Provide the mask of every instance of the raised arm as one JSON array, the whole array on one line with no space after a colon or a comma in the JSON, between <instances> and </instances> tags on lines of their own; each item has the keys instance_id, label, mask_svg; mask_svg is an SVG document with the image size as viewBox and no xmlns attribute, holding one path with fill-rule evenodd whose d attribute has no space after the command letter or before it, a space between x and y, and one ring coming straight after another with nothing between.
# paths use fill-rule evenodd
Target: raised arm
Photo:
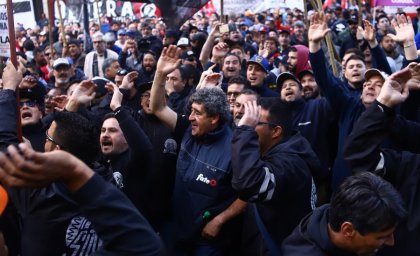
<instances>
[{"instance_id":1,"label":"raised arm","mask_svg":"<svg viewBox=\"0 0 420 256\"><path fill-rule=\"evenodd\" d=\"M210 54L213 48L214 43L216 38L221 35L220 34L219 31L220 23L216 24L212 31L210 33L202 48L199 59L203 67L206 65L210 57Z\"/></svg>"},{"instance_id":2,"label":"raised arm","mask_svg":"<svg viewBox=\"0 0 420 256\"><path fill-rule=\"evenodd\" d=\"M180 65L181 61L179 57L181 50L176 48L176 46L172 45L167 48L164 48L157 64L156 73L153 82L151 90L150 102L150 106L153 114L156 116L172 130L174 130L176 126L177 118L177 113L168 107L165 96L165 83L167 75L176 69Z\"/></svg>"},{"instance_id":3,"label":"raised arm","mask_svg":"<svg viewBox=\"0 0 420 256\"><path fill-rule=\"evenodd\" d=\"M22 74L18 69L17 71L11 62L9 62L4 69L2 78L3 88L0 92L0 115L1 119L0 128L0 150L4 151L9 144L15 144L19 142L17 136L16 130L17 128L16 124L17 106L16 96L15 93L16 89L22 80Z\"/></svg>"},{"instance_id":4,"label":"raised arm","mask_svg":"<svg viewBox=\"0 0 420 256\"><path fill-rule=\"evenodd\" d=\"M8 146L8 156L0 152L0 181L8 186L17 188L26 187L41 187L57 181L61 182L69 189L71 197L79 206L83 214L92 224L94 229L104 244L94 255L162 255L162 245L159 238L142 215L138 212L128 198L112 184L105 181L102 177L95 175L93 171L81 161L67 152L60 150L44 153L36 153L23 144L19 144L20 152L13 146Z\"/></svg>"},{"instance_id":5,"label":"raised arm","mask_svg":"<svg viewBox=\"0 0 420 256\"><path fill-rule=\"evenodd\" d=\"M344 107L346 106L349 99L348 90L347 86L339 79L332 74L328 67L324 53L321 47L321 41L330 30L328 27L324 16L319 13L315 13L311 18L310 25L308 32L309 48L310 52L309 56L314 75L317 83L320 87L334 110L336 114Z\"/></svg>"},{"instance_id":6,"label":"raised arm","mask_svg":"<svg viewBox=\"0 0 420 256\"><path fill-rule=\"evenodd\" d=\"M415 35L412 23L410 18L408 18L403 14L397 14L396 18L391 21L391 23L395 30L397 35L388 34L394 41L403 43L405 59L409 62L412 61L417 60L419 57L417 53L416 43L414 42Z\"/></svg>"},{"instance_id":7,"label":"raised arm","mask_svg":"<svg viewBox=\"0 0 420 256\"><path fill-rule=\"evenodd\" d=\"M363 21L364 25L364 29L360 27L363 37L368 43L369 47L371 51L373 60L374 60L375 68L376 68L390 75L392 72L386 57L386 55L383 49L378 44L376 37L376 32L373 26L368 20Z\"/></svg>"},{"instance_id":8,"label":"raised arm","mask_svg":"<svg viewBox=\"0 0 420 256\"><path fill-rule=\"evenodd\" d=\"M352 168L353 172L382 170L384 165L383 157L381 153L380 144L390 135L393 122L395 118L395 113L394 108L408 97L408 90L407 83L411 77L409 69L405 69L392 75L385 81L380 93L375 104L369 108L363 113L355 124L352 131L347 140L344 151L344 157L349 163Z\"/></svg>"}]
</instances>

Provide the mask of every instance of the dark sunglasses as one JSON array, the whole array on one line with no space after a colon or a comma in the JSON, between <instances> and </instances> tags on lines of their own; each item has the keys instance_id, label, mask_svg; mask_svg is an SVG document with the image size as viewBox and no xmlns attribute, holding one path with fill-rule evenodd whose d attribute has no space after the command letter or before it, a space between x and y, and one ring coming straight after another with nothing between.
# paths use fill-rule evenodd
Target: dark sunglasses
<instances>
[{"instance_id":1,"label":"dark sunglasses","mask_svg":"<svg viewBox=\"0 0 420 256\"><path fill-rule=\"evenodd\" d=\"M29 101L24 101L26 102L21 101L19 102L19 106L22 107L26 105L28 107L33 107L37 106L37 102L35 100L31 100Z\"/></svg>"}]
</instances>

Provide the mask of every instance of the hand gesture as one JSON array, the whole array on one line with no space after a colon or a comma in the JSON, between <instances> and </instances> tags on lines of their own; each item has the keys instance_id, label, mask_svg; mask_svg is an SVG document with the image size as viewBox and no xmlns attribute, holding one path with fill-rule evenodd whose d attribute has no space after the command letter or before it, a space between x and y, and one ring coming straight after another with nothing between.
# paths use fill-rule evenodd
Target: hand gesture
<instances>
[{"instance_id":1,"label":"hand gesture","mask_svg":"<svg viewBox=\"0 0 420 256\"><path fill-rule=\"evenodd\" d=\"M212 52L213 57L216 59L221 59L225 57L229 50L229 48L227 44L223 42L220 42L214 46Z\"/></svg>"},{"instance_id":2,"label":"hand gesture","mask_svg":"<svg viewBox=\"0 0 420 256\"><path fill-rule=\"evenodd\" d=\"M79 104L88 105L95 97L96 85L90 80L84 80L77 86L76 87L72 94L70 98L72 100L76 100Z\"/></svg>"},{"instance_id":3,"label":"hand gesture","mask_svg":"<svg viewBox=\"0 0 420 256\"><path fill-rule=\"evenodd\" d=\"M129 89L133 88L135 79L137 79L139 74L138 73L137 71L133 71L129 73L123 78L123 79L122 83L120 87L122 89L126 89L131 90Z\"/></svg>"},{"instance_id":4,"label":"hand gesture","mask_svg":"<svg viewBox=\"0 0 420 256\"><path fill-rule=\"evenodd\" d=\"M402 70L393 74L386 79L376 100L389 107L394 107L399 104L405 101L409 94L409 89L407 83L411 78L411 74L410 69L406 68Z\"/></svg>"},{"instance_id":5,"label":"hand gesture","mask_svg":"<svg viewBox=\"0 0 420 256\"><path fill-rule=\"evenodd\" d=\"M260 118L261 106L258 106L256 101L249 101L244 103L244 114L240 120L238 124L238 126L246 125L248 126L255 127L258 123Z\"/></svg>"},{"instance_id":6,"label":"hand gesture","mask_svg":"<svg viewBox=\"0 0 420 256\"><path fill-rule=\"evenodd\" d=\"M125 52L126 52L130 49L137 49L137 45L135 41L132 39L127 39L124 44L122 51Z\"/></svg>"},{"instance_id":7,"label":"hand gesture","mask_svg":"<svg viewBox=\"0 0 420 256\"><path fill-rule=\"evenodd\" d=\"M30 89L36 86L37 84L37 80L34 76L30 75L26 75L22 80L20 84L19 83L19 88L22 89Z\"/></svg>"},{"instance_id":8,"label":"hand gesture","mask_svg":"<svg viewBox=\"0 0 420 256\"><path fill-rule=\"evenodd\" d=\"M364 20L363 22L364 26L364 31L362 28L363 33L362 34L364 39L368 41L368 42L372 42L376 41L376 34L375 30L373 26L368 20Z\"/></svg>"},{"instance_id":9,"label":"hand gesture","mask_svg":"<svg viewBox=\"0 0 420 256\"><path fill-rule=\"evenodd\" d=\"M394 41L407 43L410 42L414 42L414 37L415 37L414 33L414 29L410 18L407 19L405 15L401 14L397 14L396 18L391 21L392 26L393 26L396 32L396 35L390 34L386 35L390 37L391 37Z\"/></svg>"},{"instance_id":10,"label":"hand gesture","mask_svg":"<svg viewBox=\"0 0 420 256\"><path fill-rule=\"evenodd\" d=\"M202 83L202 88L208 87L212 87L219 86L220 84L222 75L219 73L213 73L208 75L207 75L204 79Z\"/></svg>"},{"instance_id":11,"label":"hand gesture","mask_svg":"<svg viewBox=\"0 0 420 256\"><path fill-rule=\"evenodd\" d=\"M220 37L220 33L219 29L222 24L219 22L217 22L214 27L211 31L209 36L214 37Z\"/></svg>"},{"instance_id":12,"label":"hand gesture","mask_svg":"<svg viewBox=\"0 0 420 256\"><path fill-rule=\"evenodd\" d=\"M3 153L0 153L0 179L2 183L10 187L43 187L55 181L62 181L67 185L76 185L76 187L72 186L67 186L72 192L80 188L83 184L73 178L74 173L78 171L85 171L87 176L93 176L93 173L85 164L75 157L63 150L56 150L46 153L39 153L28 147L24 142L19 145L20 153L14 145L10 145L7 149L9 156Z\"/></svg>"},{"instance_id":13,"label":"hand gesture","mask_svg":"<svg viewBox=\"0 0 420 256\"><path fill-rule=\"evenodd\" d=\"M181 59L179 58L181 51L181 49L176 47L175 45L171 45L168 47L164 48L160 57L157 64L156 71L158 73L160 73L166 76L167 75L175 70L181 63Z\"/></svg>"},{"instance_id":14,"label":"hand gesture","mask_svg":"<svg viewBox=\"0 0 420 256\"><path fill-rule=\"evenodd\" d=\"M113 92L113 95L110 104L110 108L114 111L121 106L123 95L120 91L117 85L113 83L109 83L105 85L108 90Z\"/></svg>"},{"instance_id":15,"label":"hand gesture","mask_svg":"<svg viewBox=\"0 0 420 256\"><path fill-rule=\"evenodd\" d=\"M199 82L196 87L196 91L197 90L201 89L205 87L204 83L203 83L207 76L208 76L214 73L213 70L216 66L216 64L214 64L211 66L206 70L202 72Z\"/></svg>"},{"instance_id":16,"label":"hand gesture","mask_svg":"<svg viewBox=\"0 0 420 256\"><path fill-rule=\"evenodd\" d=\"M59 111L63 111L69 100L68 96L66 95L57 95L59 96L54 96L52 100L52 105L53 105L55 110Z\"/></svg>"},{"instance_id":17,"label":"hand gesture","mask_svg":"<svg viewBox=\"0 0 420 256\"><path fill-rule=\"evenodd\" d=\"M13 64L9 61L3 71L2 82L3 80L3 89L5 90L7 89L15 91L17 87L20 83L22 79L22 73L18 70L16 70Z\"/></svg>"},{"instance_id":18,"label":"hand gesture","mask_svg":"<svg viewBox=\"0 0 420 256\"><path fill-rule=\"evenodd\" d=\"M263 56L265 58L267 58L269 54L269 50L264 48L264 45L262 41L259 46L259 48L258 55Z\"/></svg>"},{"instance_id":19,"label":"hand gesture","mask_svg":"<svg viewBox=\"0 0 420 256\"><path fill-rule=\"evenodd\" d=\"M308 32L308 40L315 43L319 43L327 34L330 30L327 25L326 19L325 15L321 12L316 12L315 14L311 16L310 20L310 24Z\"/></svg>"},{"instance_id":20,"label":"hand gesture","mask_svg":"<svg viewBox=\"0 0 420 256\"><path fill-rule=\"evenodd\" d=\"M411 74L411 79L407 81L407 86L409 89L410 90L416 90L420 89L420 63L410 63L407 67Z\"/></svg>"}]
</instances>

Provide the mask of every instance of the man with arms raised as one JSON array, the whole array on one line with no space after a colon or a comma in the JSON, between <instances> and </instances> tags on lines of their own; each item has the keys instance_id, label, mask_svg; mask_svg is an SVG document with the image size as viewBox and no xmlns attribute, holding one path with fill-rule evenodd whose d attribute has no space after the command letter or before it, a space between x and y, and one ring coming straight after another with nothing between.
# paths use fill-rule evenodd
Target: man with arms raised
<instances>
[{"instance_id":1,"label":"man with arms raised","mask_svg":"<svg viewBox=\"0 0 420 256\"><path fill-rule=\"evenodd\" d=\"M177 141L181 145L177 163L175 186L173 198L174 203L177 207L174 212L177 233L176 240L179 252L188 253L192 255L211 255L211 253L219 253L223 255L228 251L229 239L234 238L235 227L232 219L245 209L245 203L238 198L231 185L231 160L230 151L225 150L231 146L232 133L228 125L229 115L229 105L225 95L220 88L205 88L197 90L190 98L191 110L189 117L179 115L168 107L166 103L164 82L168 74L177 68L182 60L178 59L181 50L172 45L164 49L157 65L157 70L151 91L150 105L153 114L173 130Z\"/></svg>"}]
</instances>

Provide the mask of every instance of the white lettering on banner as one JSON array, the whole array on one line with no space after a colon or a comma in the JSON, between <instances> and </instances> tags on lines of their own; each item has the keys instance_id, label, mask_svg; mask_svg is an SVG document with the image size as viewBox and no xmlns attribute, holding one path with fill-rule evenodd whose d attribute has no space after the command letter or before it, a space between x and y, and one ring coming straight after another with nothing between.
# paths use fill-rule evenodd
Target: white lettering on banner
<instances>
[{"instance_id":1,"label":"white lettering on banner","mask_svg":"<svg viewBox=\"0 0 420 256\"><path fill-rule=\"evenodd\" d=\"M415 3L411 0L391 0L392 3L400 4L398 3L405 4L413 4Z\"/></svg>"},{"instance_id":2,"label":"white lettering on banner","mask_svg":"<svg viewBox=\"0 0 420 256\"><path fill-rule=\"evenodd\" d=\"M9 41L10 43L8 27L8 22L6 6L1 4L0 9L0 56L6 57L10 57L10 46Z\"/></svg>"},{"instance_id":3,"label":"white lettering on banner","mask_svg":"<svg viewBox=\"0 0 420 256\"><path fill-rule=\"evenodd\" d=\"M88 0L88 11L90 19L97 19L99 13L108 17L128 17L132 18L139 17L146 17L155 16L157 11L157 7L153 4L137 3L133 3L129 1L109 0L104 1L100 1L96 4L95 0ZM83 18L83 11L82 6L75 0L67 0L65 3L64 0L60 0L62 16L65 21L81 21ZM54 1L55 8L55 12L58 13L57 1ZM56 24L58 24L58 15L56 15Z\"/></svg>"},{"instance_id":4,"label":"white lettering on banner","mask_svg":"<svg viewBox=\"0 0 420 256\"><path fill-rule=\"evenodd\" d=\"M304 0L262 0L258 1L252 0L232 0L224 2L224 14L235 13L244 13L248 9L255 13L278 8L297 8L303 11L304 9ZM217 12L220 13L220 1L213 1L214 6Z\"/></svg>"}]
</instances>

